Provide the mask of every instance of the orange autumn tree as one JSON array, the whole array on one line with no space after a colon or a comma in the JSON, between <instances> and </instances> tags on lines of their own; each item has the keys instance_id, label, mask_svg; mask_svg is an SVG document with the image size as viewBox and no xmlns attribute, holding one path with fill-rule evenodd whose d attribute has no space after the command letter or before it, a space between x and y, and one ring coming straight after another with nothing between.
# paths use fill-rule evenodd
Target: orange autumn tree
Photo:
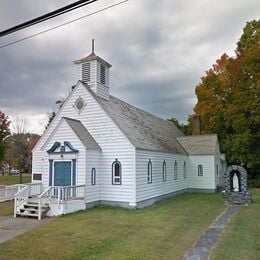
<instances>
[{"instance_id":1,"label":"orange autumn tree","mask_svg":"<svg viewBox=\"0 0 260 260\"><path fill-rule=\"evenodd\" d=\"M201 83L196 87L197 103L194 108L195 114L201 116L201 129L202 133L217 133L220 140L221 149L225 152L229 163L235 163L244 166L249 170L252 178L259 174L260 162L260 20L256 21L254 20L246 24L241 37L237 44L236 57L230 57L225 53L216 62L211 69L207 71L205 76L201 78Z\"/></svg>"}]
</instances>

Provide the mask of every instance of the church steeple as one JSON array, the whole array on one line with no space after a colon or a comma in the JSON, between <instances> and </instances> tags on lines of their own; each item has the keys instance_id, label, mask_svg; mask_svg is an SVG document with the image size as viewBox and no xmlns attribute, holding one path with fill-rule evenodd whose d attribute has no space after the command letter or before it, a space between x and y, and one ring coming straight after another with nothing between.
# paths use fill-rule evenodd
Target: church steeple
<instances>
[{"instance_id":1,"label":"church steeple","mask_svg":"<svg viewBox=\"0 0 260 260\"><path fill-rule=\"evenodd\" d=\"M81 80L88 84L92 90L96 95L108 100L109 98L109 69L113 66L95 54L94 38L93 40L92 38L92 50L91 54L84 58L74 61L74 62L77 66L77 80Z\"/></svg>"}]
</instances>

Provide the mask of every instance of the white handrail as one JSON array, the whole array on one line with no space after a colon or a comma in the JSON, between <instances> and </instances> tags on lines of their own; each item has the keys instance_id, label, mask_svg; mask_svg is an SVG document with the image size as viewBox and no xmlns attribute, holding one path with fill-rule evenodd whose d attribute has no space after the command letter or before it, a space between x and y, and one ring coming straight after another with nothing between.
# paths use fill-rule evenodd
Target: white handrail
<instances>
[{"instance_id":1,"label":"white handrail","mask_svg":"<svg viewBox=\"0 0 260 260\"><path fill-rule=\"evenodd\" d=\"M19 207L27 201L30 196L32 196L40 194L42 190L42 183L28 183L26 184L19 184L17 188L18 190L14 195L14 216L15 218Z\"/></svg>"},{"instance_id":2,"label":"white handrail","mask_svg":"<svg viewBox=\"0 0 260 260\"><path fill-rule=\"evenodd\" d=\"M52 188L51 186L49 187L38 196L38 219L41 220L41 211L42 203L42 199L46 194L47 196L47 201L46 199L45 203L49 201L51 198L51 196L49 194Z\"/></svg>"},{"instance_id":3,"label":"white handrail","mask_svg":"<svg viewBox=\"0 0 260 260\"><path fill-rule=\"evenodd\" d=\"M24 202L28 200L29 194L29 186L26 186L23 188L14 195L14 217L16 217L17 210L19 206L23 204Z\"/></svg>"}]
</instances>

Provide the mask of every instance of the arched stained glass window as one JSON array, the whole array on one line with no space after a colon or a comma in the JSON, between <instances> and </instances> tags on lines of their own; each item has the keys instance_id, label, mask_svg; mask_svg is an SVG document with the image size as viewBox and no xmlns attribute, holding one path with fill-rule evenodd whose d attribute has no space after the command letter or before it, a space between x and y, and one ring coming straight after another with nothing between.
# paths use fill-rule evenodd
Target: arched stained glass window
<instances>
[{"instance_id":1,"label":"arched stained glass window","mask_svg":"<svg viewBox=\"0 0 260 260\"><path fill-rule=\"evenodd\" d=\"M115 185L121 185L122 181L122 175L121 171L122 171L121 167L121 163L120 163L117 158L112 164L112 184Z\"/></svg>"}]
</instances>

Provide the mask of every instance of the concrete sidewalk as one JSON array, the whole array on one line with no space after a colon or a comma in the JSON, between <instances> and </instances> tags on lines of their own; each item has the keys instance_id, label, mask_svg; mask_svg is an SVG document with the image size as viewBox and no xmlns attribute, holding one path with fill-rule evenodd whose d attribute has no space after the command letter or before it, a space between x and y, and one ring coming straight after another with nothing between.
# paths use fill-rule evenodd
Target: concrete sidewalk
<instances>
[{"instance_id":1,"label":"concrete sidewalk","mask_svg":"<svg viewBox=\"0 0 260 260\"><path fill-rule=\"evenodd\" d=\"M13 216L2 216L4 217L0 217L0 243L2 243L10 239L26 232L36 227L44 225L50 222L51 220L50 218L46 218L40 221L36 219L28 218L13 218Z\"/></svg>"}]
</instances>

